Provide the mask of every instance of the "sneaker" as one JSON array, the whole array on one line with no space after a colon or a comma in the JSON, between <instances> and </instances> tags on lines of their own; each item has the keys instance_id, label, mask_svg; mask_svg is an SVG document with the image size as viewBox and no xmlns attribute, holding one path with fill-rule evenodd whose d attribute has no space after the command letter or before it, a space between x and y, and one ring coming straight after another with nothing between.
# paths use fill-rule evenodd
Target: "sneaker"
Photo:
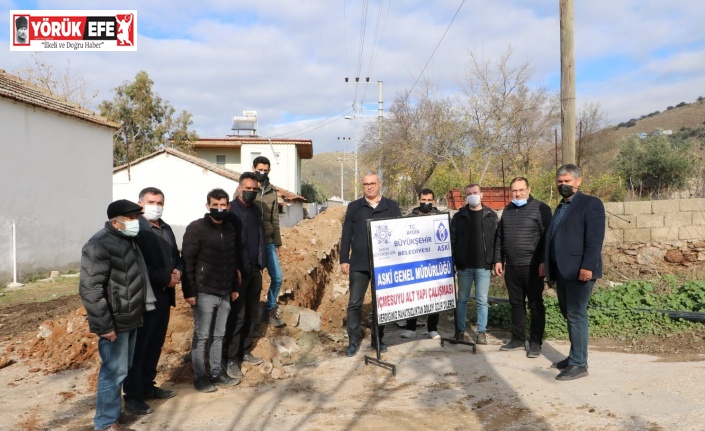
<instances>
[{"instance_id":1,"label":"sneaker","mask_svg":"<svg viewBox=\"0 0 705 431\"><path fill-rule=\"evenodd\" d=\"M476 344L481 345L486 345L488 344L486 336L486 333L482 332L478 333L477 332L476 340Z\"/></svg>"},{"instance_id":2,"label":"sneaker","mask_svg":"<svg viewBox=\"0 0 705 431\"><path fill-rule=\"evenodd\" d=\"M406 330L401 333L401 338L415 338L416 334L416 331L414 330Z\"/></svg>"},{"instance_id":3,"label":"sneaker","mask_svg":"<svg viewBox=\"0 0 705 431\"><path fill-rule=\"evenodd\" d=\"M236 379L242 379L243 375L238 363L239 362L232 360L234 361L228 361L226 369L226 372L229 377Z\"/></svg>"},{"instance_id":4,"label":"sneaker","mask_svg":"<svg viewBox=\"0 0 705 431\"><path fill-rule=\"evenodd\" d=\"M579 378L585 377L589 374L587 367L573 366L569 366L559 374L555 379L561 381L578 379Z\"/></svg>"},{"instance_id":5,"label":"sneaker","mask_svg":"<svg viewBox=\"0 0 705 431\"><path fill-rule=\"evenodd\" d=\"M194 386L197 391L207 393L214 392L218 390L209 379L205 377L195 378Z\"/></svg>"},{"instance_id":6,"label":"sneaker","mask_svg":"<svg viewBox=\"0 0 705 431\"><path fill-rule=\"evenodd\" d=\"M214 385L225 386L237 386L240 382L240 378L232 378L228 376L225 372L221 372L218 376L211 376L210 380Z\"/></svg>"},{"instance_id":7,"label":"sneaker","mask_svg":"<svg viewBox=\"0 0 705 431\"><path fill-rule=\"evenodd\" d=\"M247 362L253 365L258 365L262 363L263 359L259 357L257 357L253 355L249 352L248 352L243 355L242 362Z\"/></svg>"},{"instance_id":8,"label":"sneaker","mask_svg":"<svg viewBox=\"0 0 705 431\"><path fill-rule=\"evenodd\" d=\"M134 398L129 399L125 400L125 410L131 414L140 415L144 415L152 413L153 410L151 408L146 402L140 399Z\"/></svg>"},{"instance_id":9,"label":"sneaker","mask_svg":"<svg viewBox=\"0 0 705 431\"><path fill-rule=\"evenodd\" d=\"M440 339L441 337L441 335L436 331L429 331L428 333L428 337L431 339Z\"/></svg>"},{"instance_id":10,"label":"sneaker","mask_svg":"<svg viewBox=\"0 0 705 431\"><path fill-rule=\"evenodd\" d=\"M166 399L174 397L177 393L173 390L160 388L155 386L152 390L149 390L143 394L144 400L159 399Z\"/></svg>"},{"instance_id":11,"label":"sneaker","mask_svg":"<svg viewBox=\"0 0 705 431\"><path fill-rule=\"evenodd\" d=\"M552 363L551 368L553 368L561 370L565 370L569 365L569 358L564 358L566 359L556 362Z\"/></svg>"},{"instance_id":12,"label":"sneaker","mask_svg":"<svg viewBox=\"0 0 705 431\"><path fill-rule=\"evenodd\" d=\"M470 334L467 331L462 333L462 341L469 342L473 342L473 339Z\"/></svg>"},{"instance_id":13,"label":"sneaker","mask_svg":"<svg viewBox=\"0 0 705 431\"><path fill-rule=\"evenodd\" d=\"M541 343L537 342L530 342L529 344L529 348L527 351L527 357L530 358L536 358L540 356L541 352Z\"/></svg>"},{"instance_id":14,"label":"sneaker","mask_svg":"<svg viewBox=\"0 0 705 431\"><path fill-rule=\"evenodd\" d=\"M512 338L509 342L505 344L500 347L500 351L509 351L516 350L525 349L525 341L519 340Z\"/></svg>"},{"instance_id":15,"label":"sneaker","mask_svg":"<svg viewBox=\"0 0 705 431\"><path fill-rule=\"evenodd\" d=\"M388 350L386 345L382 340L379 344L379 352L382 353L386 353ZM371 347L376 350L377 348L377 343L373 343L372 342Z\"/></svg>"},{"instance_id":16,"label":"sneaker","mask_svg":"<svg viewBox=\"0 0 705 431\"><path fill-rule=\"evenodd\" d=\"M356 355L360 347L360 344L355 342L350 342L350 343L345 352L346 356L348 357L352 357Z\"/></svg>"},{"instance_id":17,"label":"sneaker","mask_svg":"<svg viewBox=\"0 0 705 431\"><path fill-rule=\"evenodd\" d=\"M269 311L268 312L268 324L273 327L278 328L285 326L286 326L286 323L282 320L282 316L278 309L279 308L276 308Z\"/></svg>"}]
</instances>

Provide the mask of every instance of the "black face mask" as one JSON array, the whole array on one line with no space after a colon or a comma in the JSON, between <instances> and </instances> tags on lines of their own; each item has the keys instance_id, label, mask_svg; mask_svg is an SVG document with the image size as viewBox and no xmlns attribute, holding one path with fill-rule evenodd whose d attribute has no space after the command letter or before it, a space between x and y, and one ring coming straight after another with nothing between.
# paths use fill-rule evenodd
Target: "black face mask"
<instances>
[{"instance_id":1,"label":"black face mask","mask_svg":"<svg viewBox=\"0 0 705 431\"><path fill-rule=\"evenodd\" d=\"M259 171L255 171L254 173L257 181L260 183L265 183L268 179L268 173L263 173Z\"/></svg>"},{"instance_id":2,"label":"black face mask","mask_svg":"<svg viewBox=\"0 0 705 431\"><path fill-rule=\"evenodd\" d=\"M420 212L425 213L429 212L432 210L432 206L433 204L429 202L422 202L424 203L420 203Z\"/></svg>"},{"instance_id":3,"label":"black face mask","mask_svg":"<svg viewBox=\"0 0 705 431\"><path fill-rule=\"evenodd\" d=\"M572 186L566 184L562 184L558 186L558 191L561 196L565 198L569 198L575 194L575 191L574 191Z\"/></svg>"},{"instance_id":4,"label":"black face mask","mask_svg":"<svg viewBox=\"0 0 705 431\"><path fill-rule=\"evenodd\" d=\"M211 208L210 209L210 216L215 220L221 221L225 219L227 214L227 209Z\"/></svg>"},{"instance_id":5,"label":"black face mask","mask_svg":"<svg viewBox=\"0 0 705 431\"><path fill-rule=\"evenodd\" d=\"M257 191L252 191L244 190L242 193L242 199L245 203L249 205L253 203L257 195Z\"/></svg>"}]
</instances>

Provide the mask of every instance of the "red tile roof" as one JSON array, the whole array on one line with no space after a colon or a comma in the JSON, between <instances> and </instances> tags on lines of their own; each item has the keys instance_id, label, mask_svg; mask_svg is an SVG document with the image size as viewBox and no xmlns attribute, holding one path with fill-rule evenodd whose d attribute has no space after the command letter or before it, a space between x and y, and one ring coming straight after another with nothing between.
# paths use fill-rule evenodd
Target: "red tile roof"
<instances>
[{"instance_id":1,"label":"red tile roof","mask_svg":"<svg viewBox=\"0 0 705 431\"><path fill-rule=\"evenodd\" d=\"M64 115L70 116L99 125L116 129L120 129L120 125L107 119L92 111L81 107L31 83L0 69L0 98L8 99L35 107L44 109Z\"/></svg>"}]
</instances>

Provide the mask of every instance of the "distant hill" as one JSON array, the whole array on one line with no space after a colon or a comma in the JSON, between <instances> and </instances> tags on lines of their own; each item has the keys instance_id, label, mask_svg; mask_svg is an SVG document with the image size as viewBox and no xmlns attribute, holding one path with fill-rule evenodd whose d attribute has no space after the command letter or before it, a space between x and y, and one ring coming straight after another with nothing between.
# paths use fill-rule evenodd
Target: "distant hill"
<instances>
[{"instance_id":1,"label":"distant hill","mask_svg":"<svg viewBox=\"0 0 705 431\"><path fill-rule=\"evenodd\" d=\"M340 196L341 172L341 162L338 160L343 156L341 152L316 153L311 160L302 160L302 166L301 179L303 181L315 184L327 197ZM355 191L354 184L354 155L350 153L345 153L345 160L343 172L343 187L346 200L353 200ZM358 170L360 173L370 170L363 167L361 161L358 161ZM361 197L361 188L358 183L358 197Z\"/></svg>"},{"instance_id":2,"label":"distant hill","mask_svg":"<svg viewBox=\"0 0 705 431\"><path fill-rule=\"evenodd\" d=\"M705 99L682 106L664 110L657 114L640 119L636 119L635 124L630 127L620 127L612 132L612 135L619 139L623 137L638 134L642 132L649 134L653 133L656 129L671 130L675 134L684 127L689 128L696 128L704 124L705 120Z\"/></svg>"}]
</instances>

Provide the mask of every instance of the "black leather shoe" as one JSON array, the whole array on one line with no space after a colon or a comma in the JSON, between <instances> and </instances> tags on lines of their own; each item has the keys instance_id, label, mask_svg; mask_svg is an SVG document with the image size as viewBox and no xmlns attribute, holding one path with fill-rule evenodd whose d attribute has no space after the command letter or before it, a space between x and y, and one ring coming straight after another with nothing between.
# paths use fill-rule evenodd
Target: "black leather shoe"
<instances>
[{"instance_id":1,"label":"black leather shoe","mask_svg":"<svg viewBox=\"0 0 705 431\"><path fill-rule=\"evenodd\" d=\"M144 415L152 413L152 410L148 404L144 401L140 399L132 398L125 401L125 410L131 414L140 415Z\"/></svg>"},{"instance_id":2,"label":"black leather shoe","mask_svg":"<svg viewBox=\"0 0 705 431\"><path fill-rule=\"evenodd\" d=\"M512 338L509 342L505 344L500 347L500 351L504 351L521 350L526 349L525 341L520 340Z\"/></svg>"},{"instance_id":3,"label":"black leather shoe","mask_svg":"<svg viewBox=\"0 0 705 431\"><path fill-rule=\"evenodd\" d=\"M222 372L216 376L210 376L210 382L217 386L235 386L239 384L241 380L237 378L233 378L229 376L224 372Z\"/></svg>"},{"instance_id":4,"label":"black leather shoe","mask_svg":"<svg viewBox=\"0 0 705 431\"><path fill-rule=\"evenodd\" d=\"M564 358L566 359L556 362L552 363L551 368L553 368L561 370L564 370L569 367L568 366L569 358Z\"/></svg>"},{"instance_id":5,"label":"black leather shoe","mask_svg":"<svg viewBox=\"0 0 705 431\"><path fill-rule=\"evenodd\" d=\"M541 352L541 343L537 342L530 342L529 344L529 348L527 351L527 357L530 358L537 358L540 356Z\"/></svg>"},{"instance_id":6,"label":"black leather shoe","mask_svg":"<svg viewBox=\"0 0 705 431\"><path fill-rule=\"evenodd\" d=\"M345 352L346 356L348 357L352 357L356 355L360 347L360 343L351 342L347 348Z\"/></svg>"},{"instance_id":7,"label":"black leather shoe","mask_svg":"<svg viewBox=\"0 0 705 431\"><path fill-rule=\"evenodd\" d=\"M194 386L197 391L208 393L217 391L217 389L210 380L206 377L196 377L195 379Z\"/></svg>"},{"instance_id":8,"label":"black leather shoe","mask_svg":"<svg viewBox=\"0 0 705 431\"><path fill-rule=\"evenodd\" d=\"M169 389L165 389L157 387L155 387L148 391L143 394L145 400L158 399L166 399L174 397L177 393L174 391Z\"/></svg>"},{"instance_id":9,"label":"black leather shoe","mask_svg":"<svg viewBox=\"0 0 705 431\"><path fill-rule=\"evenodd\" d=\"M575 366L569 366L559 374L555 379L561 381L577 379L583 377L587 377L588 373L587 367Z\"/></svg>"}]
</instances>

